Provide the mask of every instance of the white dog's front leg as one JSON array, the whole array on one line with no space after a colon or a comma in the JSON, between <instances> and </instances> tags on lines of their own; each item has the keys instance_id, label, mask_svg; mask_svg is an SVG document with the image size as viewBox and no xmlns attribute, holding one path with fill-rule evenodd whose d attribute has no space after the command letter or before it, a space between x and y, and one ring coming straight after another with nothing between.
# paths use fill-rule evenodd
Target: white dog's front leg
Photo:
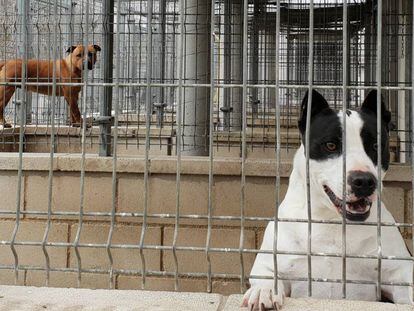
<instances>
[{"instance_id":1,"label":"white dog's front leg","mask_svg":"<svg viewBox=\"0 0 414 311\"><path fill-rule=\"evenodd\" d=\"M278 283L278 293L276 294L274 290L274 280L256 280L252 284L251 288L244 294L242 305L244 307L248 307L248 311L255 310L270 310L268 309L280 310L284 302L285 294L283 283L280 280Z\"/></svg>"}]
</instances>

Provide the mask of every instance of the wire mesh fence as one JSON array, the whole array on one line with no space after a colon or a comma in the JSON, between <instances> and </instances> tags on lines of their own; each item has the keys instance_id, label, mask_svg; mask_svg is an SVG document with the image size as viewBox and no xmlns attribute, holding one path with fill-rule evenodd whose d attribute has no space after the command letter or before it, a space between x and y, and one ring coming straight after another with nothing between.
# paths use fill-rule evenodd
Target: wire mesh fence
<instances>
[{"instance_id":1,"label":"wire mesh fence","mask_svg":"<svg viewBox=\"0 0 414 311\"><path fill-rule=\"evenodd\" d=\"M80 285L82 273L107 274L111 287L115 287L115 275L140 275L144 287L148 276L167 276L174 279L174 288L179 289L178 279L182 277L207 279L207 290L211 291L214 278L240 280L242 290L248 277L245 256L259 253L280 254L277 250L265 252L245 245L247 221L303 222L308 224L310 237L313 219L278 219L278 195L274 207L275 217L246 216L246 162L251 158L275 159L275 192L280 192L280 165L282 160L291 160L301 141L297 125L300 105L307 90L320 89L332 108L345 110L357 108L373 87L382 92L392 114L390 146L392 162L408 164L412 161L412 83L413 5L409 1L333 0L245 1L158 0L154 1L128 0L56 1L42 0L20 1L2 0L0 58L4 62L3 74L17 64L4 65L23 58L21 77L8 80L1 76L1 88L18 86L9 103L3 98L5 120L11 127L3 126L0 132L2 151L18 152L16 211L5 209L0 213L15 219L11 237L0 242L12 251L14 264L0 266L3 270L21 271L44 271L48 285L51 272L75 272ZM207 209L203 214L182 214L182 164L186 156L202 156L208 159ZM23 152L44 152L50 154L50 166L47 171L46 210L22 210L20 202L24 185ZM214 214L214 184L216 177L215 162L223 157L234 157L240 162L240 207L238 216ZM55 153L80 153L79 204L75 211L54 209ZM171 156L175 161L175 211L171 213L154 213L150 211L151 156L160 154ZM85 187L88 153L112 157L110 206L106 211L92 212L84 210L88 194ZM119 160L125 156L142 156L142 206L134 212L117 211ZM239 245L228 247L210 246L216 220L238 221ZM58 59L77 57L68 47L98 45L100 50L92 50L98 61L88 68L91 56L81 51L78 76L63 80ZM205 221L205 242L200 245L178 245L181 222L188 219ZM21 217L46 217L44 236L40 242L17 241ZM147 244L151 219L169 219L172 238L169 245ZM110 227L105 240L81 242L87 217L102 217ZM140 225L139 239L131 244L113 241L118 225L127 217L138 218ZM206 272L180 271L179 252L206 253ZM66 98L56 91L64 87L79 88L78 106L82 116L80 127L75 127ZM71 239L52 243L48 238L55 218L71 218ZM237 255L240 267L237 273L213 272L215 253ZM16 249L21 246L39 247L43 250L44 262L34 265L24 265ZM121 249L130 250L139 261L140 269L115 268L114 252ZM172 253L170 271L147 266L148 251ZM108 267L82 266L84 250L102 250L106 252ZM341 253L313 252L310 247L307 252L294 255L308 256L311 273L310 257L364 258L397 260L404 259ZM71 248L74 264L54 267L50 262L52 249ZM49 60L47 82L39 79L43 64L35 63L32 71L27 59ZM325 280L312 278L310 273L306 282L322 282L353 283L345 279ZM414 227L411 222L382 224L409 229ZM368 226L377 226L381 236L381 216L376 223L364 223ZM348 222L339 220L325 223L345 226ZM380 277L371 284L381 285Z\"/></svg>"},{"instance_id":2,"label":"wire mesh fence","mask_svg":"<svg viewBox=\"0 0 414 311\"><path fill-rule=\"evenodd\" d=\"M111 122L101 117L114 115L113 101L109 106L109 93L112 100L118 102L119 122L123 137L119 142L132 154L144 151L147 61L148 19L147 1L122 1L110 9L100 0L88 4L83 1L60 1L57 10L57 47L53 47L53 5L45 1L31 1L28 8L26 26L22 26L20 1L4 1L1 59L8 60L22 57L23 32L26 31L27 58L52 59L54 48L59 58L68 56L64 53L69 46L83 43L87 29L90 43L110 45L103 49L95 68L88 73L88 85L86 89L86 118L95 125ZM219 1L211 9L208 4L190 3L185 8L183 35L185 60L183 64L183 120L181 137L182 147L192 154L208 155L209 94L210 70L210 48L214 51L213 132L214 140L213 145L218 154L240 155L242 115L243 37L242 3ZM275 125L275 44L276 2L257 1L248 4L247 72L247 149L270 152L274 149ZM177 1L154 1L151 25L151 146L168 154L176 153L178 78L179 5ZM296 149L299 137L296 127L297 108L304 94L308 75L309 21L307 0L282 2L281 27L279 38L279 71L281 90L278 98L281 104L282 130L281 141L284 155ZM383 57L384 89L393 113L392 149L395 162L406 162L409 140L408 129L410 123L407 110L409 99L410 65L410 47L411 39L410 14L398 8L408 4L386 4L384 8ZM334 107L340 107L342 90L334 87L342 83L342 14L340 1L315 2L314 71L314 86L327 86L327 98ZM348 100L351 107L358 106L365 94L364 88L375 83L376 39L375 1L355 1L349 4L348 86L363 87L350 90ZM43 140L36 140L37 133L47 133L51 123L51 98L34 92L28 96L24 121L28 138L26 144L42 145ZM59 132L73 139L61 141L68 149L80 150L80 132L69 129L69 110L63 97L58 97L54 117ZM20 95L18 91L7 107L6 118L18 127ZM98 132L110 133L101 126L100 131L93 128L86 133L93 151L108 141ZM119 68L119 94L113 90L115 84L114 73ZM16 147L13 139L3 139L3 146L10 144ZM119 51L112 48L119 35ZM2 137L13 136L14 131L6 131ZM87 26L85 19L86 9L90 15ZM215 28L210 31L210 22L213 17ZM210 47L210 33L214 36L214 44Z\"/></svg>"}]
</instances>

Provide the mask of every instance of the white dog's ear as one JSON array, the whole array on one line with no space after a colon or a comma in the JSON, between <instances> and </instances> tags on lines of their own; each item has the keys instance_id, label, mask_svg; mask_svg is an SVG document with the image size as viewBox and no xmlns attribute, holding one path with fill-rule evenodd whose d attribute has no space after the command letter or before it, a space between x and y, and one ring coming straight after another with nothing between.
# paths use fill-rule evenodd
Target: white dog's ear
<instances>
[{"instance_id":1,"label":"white dog's ear","mask_svg":"<svg viewBox=\"0 0 414 311\"><path fill-rule=\"evenodd\" d=\"M311 115L311 119L316 115L321 112L327 109L331 110L328 103L324 97L318 92L316 90L312 90L312 94ZM307 91L302 101L301 108L300 117L298 123L299 130L300 130L302 134L305 132L306 128L306 122L308 107L308 101L309 91Z\"/></svg>"},{"instance_id":2,"label":"white dog's ear","mask_svg":"<svg viewBox=\"0 0 414 311\"><path fill-rule=\"evenodd\" d=\"M373 89L375 90L371 90L367 96L362 104L361 109L361 111L368 114L372 114L377 115L377 90ZM387 108L384 102L383 97L381 94L381 117L385 125L387 130L389 130L390 126L391 117L391 113Z\"/></svg>"}]
</instances>

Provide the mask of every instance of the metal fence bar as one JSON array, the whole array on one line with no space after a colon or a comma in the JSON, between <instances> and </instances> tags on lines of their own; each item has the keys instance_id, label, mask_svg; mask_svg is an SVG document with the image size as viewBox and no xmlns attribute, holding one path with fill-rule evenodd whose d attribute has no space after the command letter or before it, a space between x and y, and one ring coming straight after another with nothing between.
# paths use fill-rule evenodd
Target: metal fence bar
<instances>
[{"instance_id":1,"label":"metal fence bar","mask_svg":"<svg viewBox=\"0 0 414 311\"><path fill-rule=\"evenodd\" d=\"M411 227L412 223L385 222L381 221L381 227ZM247 221L257 221L266 222L273 221L275 217L258 217L246 216L243 218ZM148 213L146 218L163 219L175 218L175 214L156 214ZM231 220L240 221L242 217L234 216L211 216L212 220L227 221ZM308 223L308 219L294 219L296 218L288 219L279 217L277 222L298 223ZM208 219L208 215L195 215L188 214L186 215L180 215L180 219L193 219L204 220ZM92 216L90 217L104 216L111 217L111 212L84 212L82 216ZM343 221L329 220L312 220L311 224L337 224L341 225ZM115 217L143 217L144 213L135 213L131 212L127 213L115 213ZM35 211L21 211L20 215L28 215L47 216L47 212ZM75 212L52 212L51 216L79 216L79 213ZM11 215L15 216L16 212L4 211L0 211L0 215ZM378 222L364 222L364 226L377 226ZM347 221L347 226L355 225L355 222Z\"/></svg>"},{"instance_id":2,"label":"metal fence bar","mask_svg":"<svg viewBox=\"0 0 414 311\"><path fill-rule=\"evenodd\" d=\"M80 190L80 198L79 213L78 226L75 238L74 243L75 254L77 259L77 286L80 287L81 283L82 263L79 248L81 234L83 226L83 218L85 198L85 175L86 153L86 131L87 123L86 125L87 103L88 75L87 59L85 57L84 62L84 69L82 72L83 85L82 90L82 119L81 158ZM89 42L89 10L90 6L89 2L86 2L85 7L86 11L85 20L85 30L83 33L83 41L84 46L87 46Z\"/></svg>"},{"instance_id":3,"label":"metal fence bar","mask_svg":"<svg viewBox=\"0 0 414 311\"><path fill-rule=\"evenodd\" d=\"M26 27L27 28L30 23L30 15L28 10L26 18L26 26L22 23L17 26L16 32L18 35L18 44L16 47L16 51L19 55L18 57L24 58L25 57L28 59L32 57L30 49L31 43L31 36L24 37L24 33L27 32L22 28ZM32 94L28 92L25 96L25 101L22 100L23 94L19 89L16 89L15 94L16 111L15 112L17 118L16 123L21 124L19 119L21 114L20 109L24 109L24 119L23 123L26 125L30 119L29 118L28 111L30 111L32 99ZM25 15L25 9L23 5L24 0L17 0L17 12L21 11ZM25 45L27 50L26 56L24 56L24 52L23 45ZM30 1L26 4L26 8L30 9ZM48 8L50 12L50 5ZM48 35L50 38L50 33Z\"/></svg>"},{"instance_id":4,"label":"metal fence bar","mask_svg":"<svg viewBox=\"0 0 414 311\"><path fill-rule=\"evenodd\" d=\"M412 40L411 59L411 116L411 121L410 123L411 127L411 172L412 170L411 179L411 186L413 190L414 188L414 142L414 85L414 4L412 4L412 15L411 19L412 25L412 35L411 42ZM412 242L413 251L414 249L414 191L412 191L412 203L411 210L412 208L411 214L412 224L411 228ZM413 269L412 289L414 295L414 271ZM414 254L413 256L413 263L414 261Z\"/></svg>"},{"instance_id":5,"label":"metal fence bar","mask_svg":"<svg viewBox=\"0 0 414 311\"><path fill-rule=\"evenodd\" d=\"M54 10L53 34L54 32L53 41L53 71L52 102L52 108L51 129L51 136L50 159L48 181L48 197L47 218L47 222L42 243L42 249L45 257L46 273L46 286L50 285L49 284L50 274L50 260L48 252L46 247L46 243L48 238L51 226L52 199L53 189L54 156L55 150L55 121L54 114L55 116L56 96L57 87L56 84L56 75L57 67L56 63L57 59L57 34L58 24L60 21L60 13L58 19L58 2L60 1L55 1L54 6Z\"/></svg>"},{"instance_id":6,"label":"metal fence bar","mask_svg":"<svg viewBox=\"0 0 414 311\"><path fill-rule=\"evenodd\" d=\"M114 273L121 275L138 276L142 276L142 270L114 269ZM169 277L174 277L174 272L160 271L147 270L146 273L148 276ZM240 276L237 274L233 274L213 273L212 277L216 279L230 279L239 280ZM205 279L207 277L207 273L190 273L180 273L178 277L189 278L201 278ZM45 271L45 266L38 266L20 265L18 270L25 271L31 270L34 271ZM325 283L342 283L341 279L312 278L312 282ZM81 272L86 273L105 274L109 273L108 269L94 269L82 269ZM352 280L348 280L347 284L353 284L376 285L377 281ZM403 282L382 282L381 285L398 286L411 286L411 283ZM76 272L77 268L51 268L51 271L56 272ZM308 280L307 278L293 277L294 278L279 277L280 280L299 281L303 282ZM269 280L273 280L273 276L251 275L250 278ZM0 266L0 270L13 270L13 266Z\"/></svg>"},{"instance_id":7,"label":"metal fence bar","mask_svg":"<svg viewBox=\"0 0 414 311\"><path fill-rule=\"evenodd\" d=\"M279 89L297 89L308 90L309 86L302 84L287 84L279 83ZM367 85L354 86L350 85L345 88L348 90L370 90L374 88L376 89L379 87L375 84L365 84ZM413 88L410 86L381 86L381 90L394 91L409 91ZM269 89L274 89L277 87L273 84L246 84L246 88ZM199 83L183 83L182 88L209 88L211 84ZM343 90L343 85L325 85L321 84L316 87L322 90ZM140 82L119 83L119 87L144 87L148 84ZM243 88L243 84L231 84L215 83L215 88ZM115 87L117 83L110 83L90 82L87 84L91 87L97 86L108 87ZM178 87L179 83L151 83L151 87ZM26 82L26 86L53 86L53 83L49 82ZM58 82L56 86L83 86L83 83L71 82ZM8 85L19 86L22 84L18 82L0 82L0 85Z\"/></svg>"},{"instance_id":8,"label":"metal fence bar","mask_svg":"<svg viewBox=\"0 0 414 311\"><path fill-rule=\"evenodd\" d=\"M210 85L209 112L209 163L208 186L208 212L207 210L208 218L206 244L206 249L207 269L208 273L207 282L207 291L212 293L212 286L210 249L212 228L212 220L213 204L212 200L213 184L213 164L214 166L213 157L214 152L213 147L214 139L213 135L214 125L214 103L215 81L216 77L215 76L215 1L211 0L211 10L210 14L211 26L210 30L211 34L210 39ZM229 5L228 1L225 5Z\"/></svg>"},{"instance_id":9,"label":"metal fence bar","mask_svg":"<svg viewBox=\"0 0 414 311\"><path fill-rule=\"evenodd\" d=\"M347 110L348 94L346 87L348 83L348 19L347 4L348 0L343 0L343 34L342 59L343 64L342 69L342 84L343 88L342 93L342 157L343 161L342 166L342 297L346 299L346 267L347 269L346 260L346 191L346 171L347 173L346 164L346 157L347 153L346 146L347 146L346 125Z\"/></svg>"},{"instance_id":10,"label":"metal fence bar","mask_svg":"<svg viewBox=\"0 0 414 311\"><path fill-rule=\"evenodd\" d=\"M149 184L149 167L150 131L150 124L152 104L151 99L151 95L152 87L151 83L152 75L152 28L153 0L149 0L147 3L147 38L146 47L147 51L146 74L146 123L145 146L145 159L144 182L144 210L142 227L140 241L140 252L142 268L142 288L145 289L146 277L145 275L146 265L143 247L144 246L146 229L147 225L148 202Z\"/></svg>"},{"instance_id":11,"label":"metal fence bar","mask_svg":"<svg viewBox=\"0 0 414 311\"><path fill-rule=\"evenodd\" d=\"M104 16L103 25L103 43L102 58L104 62L103 67L103 80L107 83L113 81L113 63L114 51L113 47L114 19L114 6L115 0L103 0L103 4L102 8ZM111 122L106 120L100 120L100 135L99 156L109 156L111 152ZM102 97L99 108L101 117L106 117L111 116L112 106L112 87L103 87L102 93ZM115 81L114 87L118 87L115 85L120 81ZM120 11L120 5L116 10ZM117 20L118 25L117 26L119 29L119 20ZM121 55L117 55L117 59L119 59ZM120 53L119 48L116 53ZM120 100L118 96L117 101Z\"/></svg>"},{"instance_id":12,"label":"metal fence bar","mask_svg":"<svg viewBox=\"0 0 414 311\"><path fill-rule=\"evenodd\" d=\"M18 271L19 261L17 252L15 248L15 243L20 224L20 207L21 203L22 183L22 170L23 158L24 136L23 137L24 129L24 121L25 109L20 109L20 116L19 123L20 127L19 134L19 149L18 172L17 190L16 205L16 217L15 226L13 230L10 246L12 252L14 257L14 268L15 284L19 283L18 282ZM21 5L22 11L21 20L23 32L22 36L24 44L23 48L23 62L22 67L21 90L22 97L21 100L22 106L26 104L27 94L26 84L27 78L27 70L28 48L26 43L28 36L27 19L30 5L27 1L23 1Z\"/></svg>"},{"instance_id":13,"label":"metal fence bar","mask_svg":"<svg viewBox=\"0 0 414 311\"><path fill-rule=\"evenodd\" d=\"M377 300L381 300L382 257L381 224L381 208L382 202L381 198L382 184L382 146L381 142L382 120L381 112L382 104L381 106L382 98L381 94L382 74L382 11L382 0L378 0L377 5L377 48L376 69L377 91L377 161L377 172L378 176L377 191L377 246L378 260L377 269L378 267L377 276Z\"/></svg>"},{"instance_id":14,"label":"metal fence bar","mask_svg":"<svg viewBox=\"0 0 414 311\"><path fill-rule=\"evenodd\" d=\"M247 89L248 67L248 52L247 48L248 44L248 0L244 0L243 3L243 77L242 106L242 139L241 162L241 176L240 201L240 241L239 246L241 271L240 276L240 284L241 292L244 292L244 283L245 279L244 266L243 254L245 229L245 192L246 174L245 170L246 156L246 139L247 117Z\"/></svg>"},{"instance_id":15,"label":"metal fence bar","mask_svg":"<svg viewBox=\"0 0 414 311\"><path fill-rule=\"evenodd\" d=\"M240 252L240 248L215 248L211 247L209 252L216 253L234 253L236 254ZM80 243L76 246L87 249L87 248L106 249L107 247L106 243ZM152 245L144 245L143 249L152 250L173 251L173 246ZM205 252L205 247L181 246L177 246L175 250L182 251ZM311 255L317 257L323 257L342 258L342 253L333 253L311 252ZM273 254L273 250L269 250L247 249L242 249L243 253L254 254ZM121 244L112 244L112 249L140 249L139 245ZM305 251L285 251L279 250L277 254L286 255L305 256L309 253ZM74 243L58 242L47 242L46 246L67 248L65 247L73 247ZM378 255L355 255L349 254L345 257L356 259L378 259ZM388 260L397 260L399 261L404 260L411 261L413 257L391 256L381 256L381 259ZM15 242L15 245L24 246L42 246L42 242ZM10 245L11 241L0 241L0 245ZM371 284L377 284L376 281ZM273 278L273 276L268 278Z\"/></svg>"},{"instance_id":16,"label":"metal fence bar","mask_svg":"<svg viewBox=\"0 0 414 311\"><path fill-rule=\"evenodd\" d=\"M175 221L172 253L173 251L174 264L175 268L174 285L175 290L179 290L179 268L176 248L179 230L181 200L181 174L182 152L181 138L182 134L183 94L183 66L185 61L184 58L184 23L185 9L184 0L179 0L180 12L179 17L178 58L177 62L178 76L178 80L177 109L176 151L177 153L176 176L176 208Z\"/></svg>"},{"instance_id":17,"label":"metal fence bar","mask_svg":"<svg viewBox=\"0 0 414 311\"><path fill-rule=\"evenodd\" d=\"M281 5L280 0L277 0L276 6L277 14L276 18L275 43L275 86L276 84L275 93L275 97L276 101L275 105L276 111L276 144L275 142L276 150L276 168L275 199L274 224L273 250L274 276L274 291L277 296L278 292L278 263L277 259L278 249L278 214L280 202L280 172L281 146L280 142L281 138L280 131L280 114L279 91L280 93L279 84L280 84L279 77L279 60L280 55L279 51L280 35L280 23L281 13L280 15Z\"/></svg>"},{"instance_id":18,"label":"metal fence bar","mask_svg":"<svg viewBox=\"0 0 414 311\"><path fill-rule=\"evenodd\" d=\"M115 70L115 80L116 84L115 88L116 96L117 100L115 101L114 114L113 144L112 153L112 202L111 206L110 229L108 235L106 248L109 262L109 286L111 289L115 287L115 283L113 269L113 258L111 249L115 223L115 218L117 199L117 161L118 155L117 151L118 141L119 108L120 89L119 85L120 79L120 57L117 57L116 61ZM120 28L118 23L116 34L116 51L120 51ZM120 17L120 13L121 1L117 0L117 21L119 24ZM101 146L99 150L107 150L108 146ZM111 131L111 127L109 122L109 132ZM101 130L102 133L102 127Z\"/></svg>"},{"instance_id":19,"label":"metal fence bar","mask_svg":"<svg viewBox=\"0 0 414 311\"><path fill-rule=\"evenodd\" d=\"M310 0L309 13L309 42L308 75L308 98L307 109L306 122L305 145L306 167L306 185L307 207L308 221L307 252L308 285L308 296L312 296L312 259L311 255L312 243L312 224L311 205L310 182L309 162L310 148L309 149L310 135L311 109L312 109L313 75L313 64L314 46L313 48L314 40L314 1Z\"/></svg>"}]
</instances>

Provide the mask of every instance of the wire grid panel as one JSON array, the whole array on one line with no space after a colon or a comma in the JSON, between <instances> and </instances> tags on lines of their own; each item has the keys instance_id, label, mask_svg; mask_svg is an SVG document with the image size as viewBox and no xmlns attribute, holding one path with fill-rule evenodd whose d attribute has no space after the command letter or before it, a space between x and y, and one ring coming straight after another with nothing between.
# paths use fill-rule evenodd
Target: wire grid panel
<instances>
[{"instance_id":1,"label":"wire grid panel","mask_svg":"<svg viewBox=\"0 0 414 311\"><path fill-rule=\"evenodd\" d=\"M89 81L86 94L87 120L96 125L87 131L87 153L96 153L103 146L109 149L100 137L106 135L109 141L114 138L109 130L104 134L96 127L109 120L100 118L104 115L114 117L114 104L107 105L107 88L119 105L119 153L124 155L141 155L145 154L147 46L147 1L121 1L118 20L118 7L114 4L114 10L105 13L102 0L95 0L88 7L84 1L66 1L58 3L57 51L59 58L68 56L63 52L70 46L82 43L87 28L90 42L103 46L108 38L114 42L120 37L119 51L104 48L94 69L89 72ZM210 48L214 50L214 65L213 120L214 154L218 156L240 156L242 118L243 38L242 1L217 1L214 7L214 47L210 47L210 5L189 4L186 8L182 32L184 36L183 95L181 146L186 154L208 156L209 138L209 116ZM274 157L275 139L275 55L276 3L258 0L248 4L247 65L247 141L248 155ZM152 36L150 145L152 154L172 155L177 153L177 127L179 19L179 1L154 1L151 26ZM282 87L277 97L281 104L281 135L282 159L291 159L300 142L296 125L299 105L306 89L308 78L309 33L308 1L292 1L282 2L281 27L279 38L279 79ZM383 64L385 95L391 107L394 126L391 133L391 149L393 161L403 163L409 162L409 71L410 53L411 31L408 25L410 17L401 4L385 4L383 10L384 40ZM341 106L342 90L335 87L342 84L342 1L316 2L313 79L316 86L327 86L325 92L328 100L336 109ZM349 87L361 87L349 90L348 99L352 108L360 104L366 92L363 88L373 84L376 70L375 21L376 6L373 2L356 1L349 6L349 42L347 50ZM53 45L53 4L46 1L30 1L27 14L27 54L29 58L52 59ZM24 117L25 129L25 151L47 152L50 141L51 98L34 92L29 94ZM6 60L22 57L23 28L21 22L21 1L4 1L5 9L1 17L3 31L0 58ZM69 110L63 97L58 96L54 118L57 128L57 152L79 152L81 148L81 131L69 127ZM6 117L17 128L19 121L20 94L18 90L6 108ZM1 150L17 150L16 129L4 132ZM113 91L115 84L114 75L117 62L119 66L119 94ZM90 14L87 26L85 19L87 6ZM107 78L104 72L112 72Z\"/></svg>"},{"instance_id":2,"label":"wire grid panel","mask_svg":"<svg viewBox=\"0 0 414 311\"><path fill-rule=\"evenodd\" d=\"M107 82L104 72L108 59L100 59L93 70L83 72L82 91L78 104L83 116L83 128L74 130L68 123L68 109L62 97L26 93L28 73L23 71L23 78L19 83L21 90L7 107L6 115L13 125L12 130L2 129L3 146L14 144L18 150L18 168L16 210L1 212L15 219L11 237L0 242L12 252L13 263L0 265L2 269L14 271L17 281L20 272L44 271L47 286L53 272L76 272L77 285L82 286L82 274L107 274L109 287L116 287L116 276L139 276L145 289L149 277L167 277L173 279L175 289L179 290L182 277L207 280L207 291L213 291L213 279L240 281L241 292L246 288L251 262L245 258L258 253L289 254L308 257L307 277L299 280L306 281L311 295L313 282L342 283L345 297L346 283L351 283L344 272L341 279L324 280L312 277L312 257L328 256L342 258L342 272L349 258L377 259L379 267L383 258L379 244L377 256L349 255L344 247L341 253L313 252L311 242L313 220L311 216L309 170L307 165L308 219L279 219L278 214L279 194L274 209L274 217L251 217L246 212L247 182L246 163L252 150L275 151L270 155L276 157L275 193L280 191L280 165L283 157L291 159L290 149L296 149L300 143L296 128L298 108L305 92L314 89L323 90L330 105L338 109L356 108L368 89L375 88L383 92L390 103L395 127L392 133L394 162L412 162L410 136L413 118L410 114L412 72L405 64L412 62L412 15L407 6L358 1L347 3L340 1L185 1L41 1L4 1L5 9L1 17L3 29L1 58L5 60L36 58L55 61L62 57L67 47L76 44L102 44L110 36L113 41L111 79ZM87 153L96 153L102 128L97 126L87 127L86 123L101 116L104 90L110 88L113 100L109 107L110 140L112 144L112 165L109 209L100 212L86 210L88 194ZM301 222L308 225L308 252L279 252L276 243L273 251L258 251L254 246L246 246L249 232L246 223L252 221ZM50 156L50 166L47 177L47 210L21 210L23 186L23 152L43 143ZM78 147L71 151L80 153L79 206L75 211L54 210L53 202L55 182L54 160L60 147L60 143ZM235 149L241 164L239 212L237 216L215 214L215 160ZM151 159L154 151L164 147L166 154L176 158L174 213L152 213L150 209ZM186 156L208 156L207 210L198 214L183 214L183 183L182 164ZM128 155L142 155L144 163L142 178L143 199L140 210L127 213L117 212L117 197L120 190L118 160L125 150L132 150ZM230 247L215 247L212 242L217 229L214 221L237 221L237 244ZM43 237L40 241L18 240L18 234L25 224L20 217L46 217ZM182 245L180 238L185 227L181 222L200 219L205 223L203 243ZM146 243L155 234L152 229L154 219L172 219L172 239L167 243ZM196 272L181 267L179 254L184 252L205 254L207 268ZM108 228L104 239L83 240L91 217L99 217ZM127 217L139 219L139 229L131 233L139 238L128 244L117 238L117 231L128 221ZM232 274L215 269L215 254L237 255L238 268ZM27 265L18 251L25 247L41 248L44 260L36 265ZM56 242L49 239L50 233L57 224L54 219L63 219L70 232L70 239ZM156 252L173 254L170 267L151 265L150 256ZM117 267L118 250L128 250L136 260L131 266ZM60 249L69 250L70 260L63 265L55 265L52 253ZM105 264L83 265L86 256L95 256L102 251L105 255ZM381 236L381 214L377 223L364 223L378 228L378 242ZM382 225L412 228L412 223L386 223ZM345 233L347 222L343 220L322 223L340 225ZM278 274L276 259L273 280L285 279ZM379 268L377 281L373 282L379 289L382 282ZM104 24L112 13L113 25ZM50 87L57 88L55 77ZM405 258L384 258L399 261Z\"/></svg>"}]
</instances>

